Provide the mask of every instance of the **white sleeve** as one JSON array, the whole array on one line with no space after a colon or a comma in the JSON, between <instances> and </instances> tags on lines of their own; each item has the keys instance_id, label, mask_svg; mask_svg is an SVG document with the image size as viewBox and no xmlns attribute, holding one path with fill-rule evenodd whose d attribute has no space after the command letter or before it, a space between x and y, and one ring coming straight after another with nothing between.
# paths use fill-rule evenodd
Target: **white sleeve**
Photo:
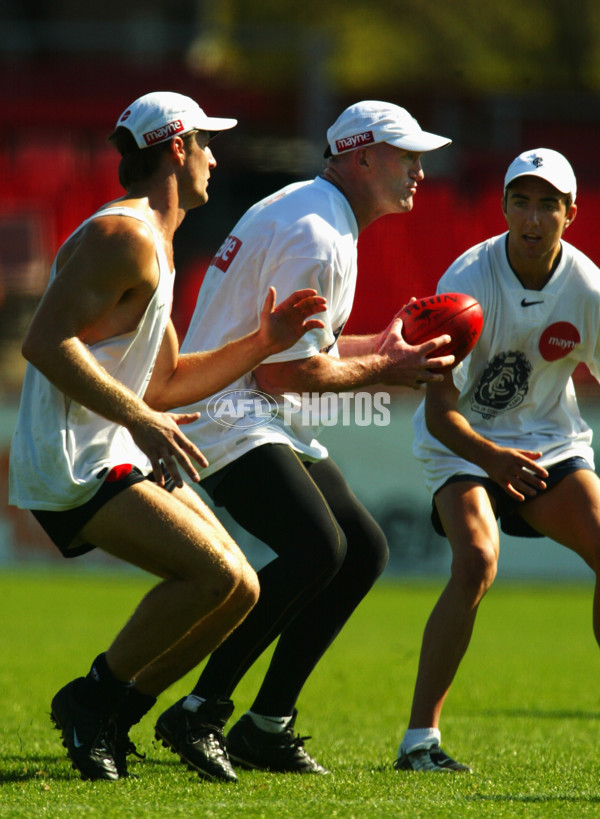
<instances>
[{"instance_id":1,"label":"white sleeve","mask_svg":"<svg viewBox=\"0 0 600 819\"><path fill-rule=\"evenodd\" d=\"M590 372L595 379L600 383L600 331L597 336L594 351L593 360L585 362L587 367L589 368Z\"/></svg>"},{"instance_id":2,"label":"white sleeve","mask_svg":"<svg viewBox=\"0 0 600 819\"><path fill-rule=\"evenodd\" d=\"M259 290L259 310L262 308L270 286L275 286L277 295L276 303L280 303L297 290L311 288L327 299L328 305L332 305L333 295L333 273L331 267L322 260L296 258L283 261L277 268L267 270L268 275L263 275ZM330 309L318 314L318 318L324 323L325 327L308 332L292 347L268 357L263 363L271 363L283 361L299 360L311 357L334 344L335 340Z\"/></svg>"}]
</instances>

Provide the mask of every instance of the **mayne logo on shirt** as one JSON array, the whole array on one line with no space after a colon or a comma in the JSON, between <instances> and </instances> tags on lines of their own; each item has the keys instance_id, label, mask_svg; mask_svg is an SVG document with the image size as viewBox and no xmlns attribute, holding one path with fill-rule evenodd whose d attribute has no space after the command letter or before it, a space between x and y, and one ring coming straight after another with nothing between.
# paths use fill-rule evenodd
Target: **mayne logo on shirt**
<instances>
[{"instance_id":1,"label":"mayne logo on shirt","mask_svg":"<svg viewBox=\"0 0 600 819\"><path fill-rule=\"evenodd\" d=\"M569 322L556 322L545 329L540 338L539 345L539 349L542 356L546 361L554 361L564 357L568 356L581 341L580 333L574 325Z\"/></svg>"},{"instance_id":2,"label":"mayne logo on shirt","mask_svg":"<svg viewBox=\"0 0 600 819\"><path fill-rule=\"evenodd\" d=\"M355 149L364 145L369 144L374 142L373 131L367 131L359 134L352 135L336 141L336 147L339 153Z\"/></svg>"},{"instance_id":3,"label":"mayne logo on shirt","mask_svg":"<svg viewBox=\"0 0 600 819\"><path fill-rule=\"evenodd\" d=\"M241 240L231 234L223 243L214 257L211 262L211 265L215 266L222 271L226 272L237 254L242 244Z\"/></svg>"}]
</instances>

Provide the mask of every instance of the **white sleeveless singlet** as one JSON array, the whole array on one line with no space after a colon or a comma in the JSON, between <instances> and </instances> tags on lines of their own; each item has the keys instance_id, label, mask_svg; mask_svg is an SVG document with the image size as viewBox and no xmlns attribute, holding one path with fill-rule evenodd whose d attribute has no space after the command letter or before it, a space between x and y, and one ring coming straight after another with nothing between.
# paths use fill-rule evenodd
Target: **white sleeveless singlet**
<instances>
[{"instance_id":1,"label":"white sleeveless singlet","mask_svg":"<svg viewBox=\"0 0 600 819\"><path fill-rule=\"evenodd\" d=\"M56 511L74 508L88 501L98 490L106 474L112 466L127 463L138 467L145 474L151 471L149 459L136 445L127 429L104 418L72 400L61 392L32 365L27 364L17 423L11 446L9 503L22 508ZM67 242L93 219L117 215L134 218L148 225L154 236L159 272L158 285L135 331L108 338L89 347L90 352L110 375L127 386L140 397L145 393L171 312L174 278L161 243L149 221L136 210L125 207L110 207L99 211L80 225ZM56 258L51 270L50 281L56 276Z\"/></svg>"}]
</instances>

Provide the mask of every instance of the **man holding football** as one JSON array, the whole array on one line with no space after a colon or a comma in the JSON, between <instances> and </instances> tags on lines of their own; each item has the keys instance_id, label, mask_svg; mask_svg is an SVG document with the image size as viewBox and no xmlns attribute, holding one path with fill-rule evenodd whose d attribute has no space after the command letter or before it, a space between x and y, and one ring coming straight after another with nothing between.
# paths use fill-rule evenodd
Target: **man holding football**
<instances>
[{"instance_id":1,"label":"man holding football","mask_svg":"<svg viewBox=\"0 0 600 819\"><path fill-rule=\"evenodd\" d=\"M325 327L309 334L287 354L271 356L251 374L232 383L227 392L239 396L243 410L237 424L223 425L211 416L212 398L184 410L201 414L185 430L205 454L210 465L201 472L201 486L247 530L272 548L276 557L259 571L261 597L245 624L213 653L192 692L158 717L157 737L199 771L211 761L221 763L223 780L236 776L231 765L282 772L322 774L327 772L303 748L303 740L294 735L297 699L310 673L387 563L387 546L383 532L353 494L317 437L318 427L303 426L301 411L284 423L284 402L301 402L301 395L347 391L379 383L414 387L441 379L427 368L452 364L454 357L435 354L450 337L446 335L412 348L402 339L400 320L395 320L385 332L369 337L345 337L342 332L354 300L358 234L384 213L409 213L422 174L421 153L448 145L449 139L425 132L405 109L384 102L367 101L348 107L327 132L327 168L313 181L292 184L253 206L236 225L209 266L181 351L192 352L213 347L217 340L244 333L270 285L282 292L309 286L327 299L327 311L321 315ZM274 640L278 643L255 701L228 732L226 747L223 732L234 706L230 698L239 680ZM253 402L241 400L250 392L266 394L279 409L266 419L252 413Z\"/></svg>"},{"instance_id":2,"label":"man holding football","mask_svg":"<svg viewBox=\"0 0 600 819\"><path fill-rule=\"evenodd\" d=\"M504 533L527 537L547 536L578 554L595 572L600 564L600 480L595 474L590 429L580 415L571 376L580 361L600 380L600 271L592 261L561 238L576 216L576 178L566 158L555 151L542 148L521 153L510 165L505 176L502 206L509 230L470 249L451 265L439 282L438 292L464 292L480 302L484 318L482 334L471 355L439 381L428 385L426 397L415 414L415 454L423 464L427 486L433 497L432 523L438 532L448 538L452 549L451 576L426 624L410 719L395 765L397 770L430 771L470 771L469 767L450 758L440 748L439 720L446 695L469 644L479 604L495 578L499 551L498 518ZM595 637L600 641L600 594L594 597L593 617Z\"/></svg>"}]
</instances>

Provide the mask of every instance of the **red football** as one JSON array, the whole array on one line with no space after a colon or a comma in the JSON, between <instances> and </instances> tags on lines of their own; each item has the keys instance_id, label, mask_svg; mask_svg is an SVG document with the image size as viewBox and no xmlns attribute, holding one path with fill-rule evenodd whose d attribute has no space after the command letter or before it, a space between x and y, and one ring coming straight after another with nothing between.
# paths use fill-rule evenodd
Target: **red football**
<instances>
[{"instance_id":1,"label":"red football","mask_svg":"<svg viewBox=\"0 0 600 819\"><path fill-rule=\"evenodd\" d=\"M445 334L451 335L450 343L434 352L433 356L455 354L455 366L466 357L473 348L479 337L483 326L483 316L480 304L470 295L459 293L445 293L419 299L404 306L397 316L403 320L402 332L406 341L413 346Z\"/></svg>"}]
</instances>

